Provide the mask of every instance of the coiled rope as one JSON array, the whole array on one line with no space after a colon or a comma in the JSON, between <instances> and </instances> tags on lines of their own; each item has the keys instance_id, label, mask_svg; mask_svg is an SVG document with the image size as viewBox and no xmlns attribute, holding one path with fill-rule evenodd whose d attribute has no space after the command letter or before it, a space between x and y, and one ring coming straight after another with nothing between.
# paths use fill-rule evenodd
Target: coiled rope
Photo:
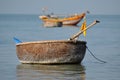
<instances>
[{"instance_id":1,"label":"coiled rope","mask_svg":"<svg viewBox=\"0 0 120 80\"><path fill-rule=\"evenodd\" d=\"M95 56L86 45L86 48L93 57L97 60L103 63L107 63L107 62L100 59Z\"/></svg>"}]
</instances>

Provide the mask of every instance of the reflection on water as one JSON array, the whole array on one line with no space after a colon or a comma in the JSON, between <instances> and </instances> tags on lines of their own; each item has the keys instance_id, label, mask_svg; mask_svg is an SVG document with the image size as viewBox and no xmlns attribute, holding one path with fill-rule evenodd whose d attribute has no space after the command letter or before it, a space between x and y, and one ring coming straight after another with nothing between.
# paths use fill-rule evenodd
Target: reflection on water
<instances>
[{"instance_id":1,"label":"reflection on water","mask_svg":"<svg viewBox=\"0 0 120 80\"><path fill-rule=\"evenodd\" d=\"M63 27L81 27L78 25L68 25L56 26L50 26L52 25L48 26L45 26L45 24L42 24L42 26L47 27L45 28L50 28ZM40 26L41 27L41 24Z\"/></svg>"},{"instance_id":2,"label":"reflection on water","mask_svg":"<svg viewBox=\"0 0 120 80\"><path fill-rule=\"evenodd\" d=\"M85 80L85 70L84 66L80 65L43 65L33 64L35 65L31 64L20 64L19 66L18 64L16 68L17 80Z\"/></svg>"},{"instance_id":3,"label":"reflection on water","mask_svg":"<svg viewBox=\"0 0 120 80\"><path fill-rule=\"evenodd\" d=\"M64 25L61 27L81 27L78 25Z\"/></svg>"}]
</instances>

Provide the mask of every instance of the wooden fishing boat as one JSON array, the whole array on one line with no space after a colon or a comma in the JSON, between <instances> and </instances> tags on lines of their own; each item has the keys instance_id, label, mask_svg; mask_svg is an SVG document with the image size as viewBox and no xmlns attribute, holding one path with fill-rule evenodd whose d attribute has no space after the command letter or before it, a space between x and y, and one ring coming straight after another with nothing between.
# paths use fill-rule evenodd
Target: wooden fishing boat
<instances>
[{"instance_id":1,"label":"wooden fishing boat","mask_svg":"<svg viewBox=\"0 0 120 80\"><path fill-rule=\"evenodd\" d=\"M83 59L85 55L86 49L86 42L84 41L76 40L77 37L84 32L84 31L85 30L81 31L69 38L71 39L67 40L56 40L40 41L24 42L21 41L15 38L14 39L16 42L16 49L17 55L21 63L31 63L48 64L57 64L74 63L81 63L81 62ZM92 26L98 22L96 21L94 22L85 29L86 30L90 28Z\"/></svg>"},{"instance_id":2,"label":"wooden fishing boat","mask_svg":"<svg viewBox=\"0 0 120 80\"><path fill-rule=\"evenodd\" d=\"M49 22L53 23L54 22L62 22L63 25L77 25L83 18L86 14L84 13L80 13L82 14L76 14L65 17L56 16L52 15L47 15L39 16L39 17L43 22L45 24L47 22L51 23Z\"/></svg>"}]
</instances>

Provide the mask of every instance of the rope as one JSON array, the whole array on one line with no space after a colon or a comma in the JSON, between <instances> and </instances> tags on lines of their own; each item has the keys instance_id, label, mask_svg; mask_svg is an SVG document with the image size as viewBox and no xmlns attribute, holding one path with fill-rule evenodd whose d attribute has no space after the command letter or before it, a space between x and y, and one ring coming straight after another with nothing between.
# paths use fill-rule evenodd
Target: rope
<instances>
[{"instance_id":1,"label":"rope","mask_svg":"<svg viewBox=\"0 0 120 80\"><path fill-rule=\"evenodd\" d=\"M99 61L104 63L108 63L107 62L97 58L89 49L86 45L86 47L87 49L94 58Z\"/></svg>"}]
</instances>

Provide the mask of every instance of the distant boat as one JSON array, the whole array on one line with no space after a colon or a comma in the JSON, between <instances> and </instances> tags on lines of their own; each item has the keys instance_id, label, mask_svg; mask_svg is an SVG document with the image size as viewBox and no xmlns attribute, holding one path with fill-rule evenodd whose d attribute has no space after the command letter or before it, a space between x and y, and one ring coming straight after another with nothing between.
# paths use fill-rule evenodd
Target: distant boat
<instances>
[{"instance_id":1,"label":"distant boat","mask_svg":"<svg viewBox=\"0 0 120 80\"><path fill-rule=\"evenodd\" d=\"M56 23L62 22L63 25L76 25L83 19L86 14L87 13L83 13L79 14L75 14L65 17L61 17L56 15L50 14L52 15L43 15L38 17L43 21L44 25L46 22L53 23L58 22Z\"/></svg>"}]
</instances>

